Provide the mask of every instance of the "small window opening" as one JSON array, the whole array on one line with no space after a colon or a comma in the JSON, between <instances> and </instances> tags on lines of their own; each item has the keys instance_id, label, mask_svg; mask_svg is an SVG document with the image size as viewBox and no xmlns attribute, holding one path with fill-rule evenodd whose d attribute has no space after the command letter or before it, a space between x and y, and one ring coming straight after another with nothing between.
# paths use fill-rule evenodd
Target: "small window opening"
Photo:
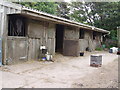
<instances>
[{"instance_id":1,"label":"small window opening","mask_svg":"<svg viewBox=\"0 0 120 90\"><path fill-rule=\"evenodd\" d=\"M79 39L84 39L84 35L85 31L82 29L80 29L79 34Z\"/></svg>"},{"instance_id":2,"label":"small window opening","mask_svg":"<svg viewBox=\"0 0 120 90\"><path fill-rule=\"evenodd\" d=\"M95 40L97 35L97 33L95 32L93 32L93 40Z\"/></svg>"},{"instance_id":3,"label":"small window opening","mask_svg":"<svg viewBox=\"0 0 120 90\"><path fill-rule=\"evenodd\" d=\"M21 36L25 37L26 36L25 23L25 19L23 17L16 15L11 15L13 16L9 16L8 30L8 36Z\"/></svg>"}]
</instances>

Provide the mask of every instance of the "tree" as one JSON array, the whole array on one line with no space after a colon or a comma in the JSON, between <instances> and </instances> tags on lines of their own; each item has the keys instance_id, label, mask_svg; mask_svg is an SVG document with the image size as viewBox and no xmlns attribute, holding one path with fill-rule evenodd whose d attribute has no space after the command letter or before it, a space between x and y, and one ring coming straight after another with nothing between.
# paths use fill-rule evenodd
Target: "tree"
<instances>
[{"instance_id":1,"label":"tree","mask_svg":"<svg viewBox=\"0 0 120 90\"><path fill-rule=\"evenodd\" d=\"M74 20L75 21L84 23L87 19L87 17L85 15L85 11L83 9L83 3L79 2L72 2L70 5L70 10L71 12L69 16L70 16L71 20Z\"/></svg>"},{"instance_id":2,"label":"tree","mask_svg":"<svg viewBox=\"0 0 120 90\"><path fill-rule=\"evenodd\" d=\"M69 12L68 3L66 2L17 2L20 4L24 6L39 10L40 11L42 11L50 14L54 14L60 17L66 18L69 19L69 15L68 17Z\"/></svg>"},{"instance_id":3,"label":"tree","mask_svg":"<svg viewBox=\"0 0 120 90\"><path fill-rule=\"evenodd\" d=\"M69 13L70 9L69 8L69 4L66 2L56 2L57 6L57 16L62 17L67 19L71 19L69 17Z\"/></svg>"},{"instance_id":4,"label":"tree","mask_svg":"<svg viewBox=\"0 0 120 90\"><path fill-rule=\"evenodd\" d=\"M119 12L120 8L120 2L101 2L97 3L94 3L94 11L91 12L94 13L98 14L98 19L95 19L94 21L94 25L97 27L105 29L111 31L111 33L109 37L110 38L115 40L116 38L117 40L117 27L120 26L120 18L119 20L120 14L120 10Z\"/></svg>"},{"instance_id":5,"label":"tree","mask_svg":"<svg viewBox=\"0 0 120 90\"><path fill-rule=\"evenodd\" d=\"M71 7L73 10L71 15L70 15L72 19L76 20L77 21L85 23L85 22L89 24L90 25L91 25L101 28L111 31L111 33L110 38L115 39L117 36L117 27L120 26L120 18L119 20L120 14L120 2L88 2L84 3L78 2L73 2L71 5Z\"/></svg>"},{"instance_id":6,"label":"tree","mask_svg":"<svg viewBox=\"0 0 120 90\"><path fill-rule=\"evenodd\" d=\"M56 12L57 4L54 2L17 2L20 4L24 6L28 7L41 11L51 14L56 14Z\"/></svg>"}]
</instances>

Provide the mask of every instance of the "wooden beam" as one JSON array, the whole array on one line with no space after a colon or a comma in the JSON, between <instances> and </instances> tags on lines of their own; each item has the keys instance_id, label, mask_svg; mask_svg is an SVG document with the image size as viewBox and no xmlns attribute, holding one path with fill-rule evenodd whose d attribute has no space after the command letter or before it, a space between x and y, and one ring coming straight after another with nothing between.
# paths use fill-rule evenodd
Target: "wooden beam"
<instances>
[{"instance_id":1,"label":"wooden beam","mask_svg":"<svg viewBox=\"0 0 120 90\"><path fill-rule=\"evenodd\" d=\"M45 20L53 22L57 24L62 24L76 27L83 28L87 30L97 31L98 32L105 33L109 33L109 31L108 31L94 27L94 29L92 26L88 26L75 22L68 20L61 19L52 17L51 16L47 16L42 14L36 13L30 11L26 11L22 10L20 14L30 18L33 18L39 20L39 19L43 20L47 21Z\"/></svg>"}]
</instances>

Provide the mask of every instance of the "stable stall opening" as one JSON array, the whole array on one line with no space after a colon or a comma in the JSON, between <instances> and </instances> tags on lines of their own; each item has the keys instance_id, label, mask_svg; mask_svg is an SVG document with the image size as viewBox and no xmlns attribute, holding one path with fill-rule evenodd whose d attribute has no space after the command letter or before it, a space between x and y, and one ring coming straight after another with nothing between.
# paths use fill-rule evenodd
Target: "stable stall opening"
<instances>
[{"instance_id":1,"label":"stable stall opening","mask_svg":"<svg viewBox=\"0 0 120 90\"><path fill-rule=\"evenodd\" d=\"M97 34L98 33L94 31L93 34L93 40L96 40Z\"/></svg>"},{"instance_id":2,"label":"stable stall opening","mask_svg":"<svg viewBox=\"0 0 120 90\"><path fill-rule=\"evenodd\" d=\"M26 35L25 22L25 18L19 15L9 15L8 18L9 18L8 27L8 36L16 36L25 37Z\"/></svg>"},{"instance_id":3,"label":"stable stall opening","mask_svg":"<svg viewBox=\"0 0 120 90\"><path fill-rule=\"evenodd\" d=\"M56 47L55 51L61 53L63 53L63 47L64 33L64 25L61 25L57 24L56 27Z\"/></svg>"},{"instance_id":4,"label":"stable stall opening","mask_svg":"<svg viewBox=\"0 0 120 90\"><path fill-rule=\"evenodd\" d=\"M84 39L85 34L85 30L84 29L80 29L79 32L79 39Z\"/></svg>"}]
</instances>

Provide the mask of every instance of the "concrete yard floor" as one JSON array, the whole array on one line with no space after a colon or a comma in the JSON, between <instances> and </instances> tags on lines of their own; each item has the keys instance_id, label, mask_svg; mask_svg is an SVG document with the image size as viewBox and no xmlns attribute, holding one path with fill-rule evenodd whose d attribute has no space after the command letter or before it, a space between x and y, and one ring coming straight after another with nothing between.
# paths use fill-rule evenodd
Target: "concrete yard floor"
<instances>
[{"instance_id":1,"label":"concrete yard floor","mask_svg":"<svg viewBox=\"0 0 120 90\"><path fill-rule=\"evenodd\" d=\"M28 61L24 63L20 64L12 65L7 65L0 68L0 72L2 72L2 88L117 88L118 86L118 56L115 54L111 54L107 52L102 51L100 52L94 51L96 52L86 52L84 57L74 57L64 56L60 54L56 54L54 58L54 62L50 62L46 61L45 62L41 61ZM98 67L98 68L89 66L90 60L90 55L92 54L99 54L103 55L103 63L102 67Z\"/></svg>"}]
</instances>

